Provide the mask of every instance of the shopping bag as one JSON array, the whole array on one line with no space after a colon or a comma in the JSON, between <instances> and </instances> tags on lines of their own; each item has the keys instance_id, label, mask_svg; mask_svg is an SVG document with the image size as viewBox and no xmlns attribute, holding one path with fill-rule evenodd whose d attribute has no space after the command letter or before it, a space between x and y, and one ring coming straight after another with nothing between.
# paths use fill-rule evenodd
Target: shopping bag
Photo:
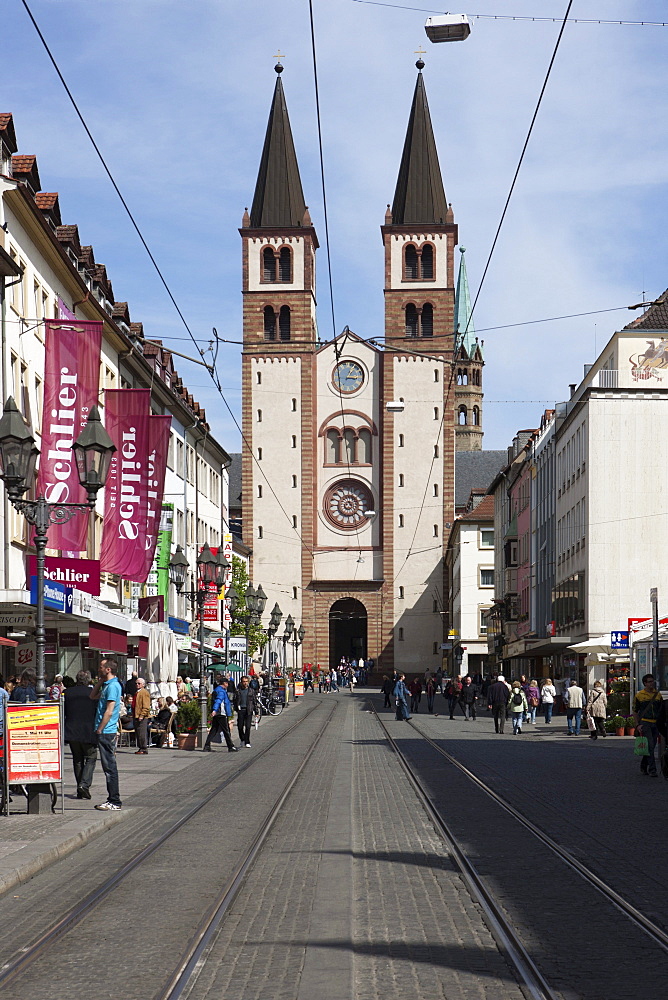
<instances>
[{"instance_id":1,"label":"shopping bag","mask_svg":"<svg viewBox=\"0 0 668 1000\"><path fill-rule=\"evenodd\" d=\"M595 728L595 724L594 720L591 715L587 715L586 718L586 724L589 731L594 731L596 727Z\"/></svg>"},{"instance_id":2,"label":"shopping bag","mask_svg":"<svg viewBox=\"0 0 668 1000\"><path fill-rule=\"evenodd\" d=\"M645 756L649 755L648 739L644 736L636 736L634 743L634 754L640 756Z\"/></svg>"}]
</instances>

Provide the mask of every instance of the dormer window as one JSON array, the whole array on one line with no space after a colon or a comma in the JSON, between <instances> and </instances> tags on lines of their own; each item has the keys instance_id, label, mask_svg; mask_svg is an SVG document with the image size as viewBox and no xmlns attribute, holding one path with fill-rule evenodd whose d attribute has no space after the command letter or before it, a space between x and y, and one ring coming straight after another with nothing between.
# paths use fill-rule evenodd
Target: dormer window
<instances>
[{"instance_id":1,"label":"dormer window","mask_svg":"<svg viewBox=\"0 0 668 1000\"><path fill-rule=\"evenodd\" d=\"M403 281L423 281L434 280L434 247L430 242L418 247L410 243L405 246L404 253Z\"/></svg>"}]
</instances>

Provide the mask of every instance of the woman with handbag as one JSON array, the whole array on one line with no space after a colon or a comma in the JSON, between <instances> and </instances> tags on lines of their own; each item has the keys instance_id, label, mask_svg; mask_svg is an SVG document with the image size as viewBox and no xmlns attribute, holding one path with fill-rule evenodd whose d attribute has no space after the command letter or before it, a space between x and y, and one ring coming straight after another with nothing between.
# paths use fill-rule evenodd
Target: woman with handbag
<instances>
[{"instance_id":1,"label":"woman with handbag","mask_svg":"<svg viewBox=\"0 0 668 1000\"><path fill-rule=\"evenodd\" d=\"M590 730L590 739L596 740L600 734L604 739L606 735L604 724L607 712L607 698L602 681L596 681L588 697L585 709L586 713L587 725Z\"/></svg>"},{"instance_id":2,"label":"woman with handbag","mask_svg":"<svg viewBox=\"0 0 668 1000\"><path fill-rule=\"evenodd\" d=\"M557 693L553 684L551 678L546 678L541 689L541 699L545 722L547 724L551 724L555 698Z\"/></svg>"},{"instance_id":3,"label":"woman with handbag","mask_svg":"<svg viewBox=\"0 0 668 1000\"><path fill-rule=\"evenodd\" d=\"M540 692L536 679L531 679L525 693L526 695L528 706L528 720L532 725L536 725L536 712L540 703Z\"/></svg>"}]
</instances>

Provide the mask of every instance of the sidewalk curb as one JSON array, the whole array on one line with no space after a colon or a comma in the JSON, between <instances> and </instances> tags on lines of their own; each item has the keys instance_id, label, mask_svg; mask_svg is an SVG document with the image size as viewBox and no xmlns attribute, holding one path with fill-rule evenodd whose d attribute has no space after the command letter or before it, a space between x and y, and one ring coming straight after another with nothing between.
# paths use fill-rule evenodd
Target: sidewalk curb
<instances>
[{"instance_id":1,"label":"sidewalk curb","mask_svg":"<svg viewBox=\"0 0 668 1000\"><path fill-rule=\"evenodd\" d=\"M44 836L37 841L15 852L22 860L18 867L13 867L0 876L0 898L17 886L23 884L58 860L63 858L121 820L123 816L133 812L133 808L129 807L119 812L112 812L90 818L82 828L80 820L75 820L60 830L59 834L51 836ZM78 828L63 839L62 835L67 833L67 826ZM52 845L44 848L45 842Z\"/></svg>"}]
</instances>

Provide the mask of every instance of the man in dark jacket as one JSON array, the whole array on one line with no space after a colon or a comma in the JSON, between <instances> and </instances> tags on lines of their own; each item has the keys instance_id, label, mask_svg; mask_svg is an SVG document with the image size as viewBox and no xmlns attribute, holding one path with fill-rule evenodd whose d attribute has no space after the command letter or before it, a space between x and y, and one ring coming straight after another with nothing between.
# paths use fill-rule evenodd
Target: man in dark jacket
<instances>
[{"instance_id":1,"label":"man in dark jacket","mask_svg":"<svg viewBox=\"0 0 668 1000\"><path fill-rule=\"evenodd\" d=\"M487 692L488 707L493 713L496 734L497 733L503 734L506 715L506 710L509 697L509 691L504 678L504 674L499 674L495 682L490 685Z\"/></svg>"},{"instance_id":2,"label":"man in dark jacket","mask_svg":"<svg viewBox=\"0 0 668 1000\"><path fill-rule=\"evenodd\" d=\"M237 748L233 744L230 733L229 720L232 710L228 695L228 678L217 676L213 694L212 713L212 723L202 751L212 752L211 743L213 736L222 731L229 752L237 752Z\"/></svg>"},{"instance_id":3,"label":"man in dark jacket","mask_svg":"<svg viewBox=\"0 0 668 1000\"><path fill-rule=\"evenodd\" d=\"M454 719L455 706L459 703L462 691L462 684L460 676L458 675L449 681L445 687L444 694L448 702L449 714L450 720Z\"/></svg>"},{"instance_id":4,"label":"man in dark jacket","mask_svg":"<svg viewBox=\"0 0 668 1000\"><path fill-rule=\"evenodd\" d=\"M462 681L462 689L460 699L460 706L464 714L465 719L470 719L476 722L476 705L479 695L479 689L477 685L473 683L470 676L466 675Z\"/></svg>"},{"instance_id":5,"label":"man in dark jacket","mask_svg":"<svg viewBox=\"0 0 668 1000\"><path fill-rule=\"evenodd\" d=\"M248 748L251 748L250 737L250 729L253 716L257 711L257 704L255 691L249 687L249 678L243 675L240 679L238 688L234 698L234 706L237 712L237 719L239 736L241 744Z\"/></svg>"},{"instance_id":6,"label":"man in dark jacket","mask_svg":"<svg viewBox=\"0 0 668 1000\"><path fill-rule=\"evenodd\" d=\"M77 787L77 799L91 799L90 791L97 758L97 743L94 730L97 703L90 698L91 684L91 674L86 670L80 670L76 676L76 684L65 689L63 696L64 708L64 740L69 743L73 758L73 766Z\"/></svg>"}]
</instances>

